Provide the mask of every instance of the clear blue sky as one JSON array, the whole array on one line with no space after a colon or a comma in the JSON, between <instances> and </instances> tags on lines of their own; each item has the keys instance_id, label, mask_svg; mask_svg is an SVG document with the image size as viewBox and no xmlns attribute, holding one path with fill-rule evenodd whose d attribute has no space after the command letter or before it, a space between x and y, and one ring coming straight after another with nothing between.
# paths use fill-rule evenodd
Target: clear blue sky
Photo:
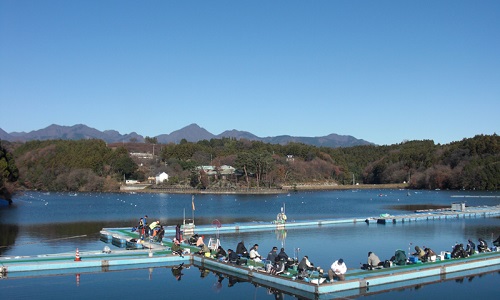
<instances>
[{"instance_id":1,"label":"clear blue sky","mask_svg":"<svg viewBox=\"0 0 500 300\"><path fill-rule=\"evenodd\" d=\"M349 135L383 145L409 140L431 139L438 143L447 143L480 134L500 134L500 1L469 0L392 1L136 1L46 1L0 0L0 128L8 132L38 130L53 124L69 126L82 123L99 130L115 129L123 134L133 132L152 137L173 131L194 123L215 134L232 129L248 131L261 137L281 135L321 136L333 133Z\"/></svg>"}]
</instances>

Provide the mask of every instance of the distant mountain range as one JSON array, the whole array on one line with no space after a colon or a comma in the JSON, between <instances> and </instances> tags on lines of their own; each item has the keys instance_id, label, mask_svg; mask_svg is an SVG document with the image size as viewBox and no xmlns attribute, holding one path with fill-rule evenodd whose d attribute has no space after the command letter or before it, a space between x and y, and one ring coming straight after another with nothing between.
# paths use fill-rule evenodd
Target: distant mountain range
<instances>
[{"instance_id":1,"label":"distant mountain range","mask_svg":"<svg viewBox=\"0 0 500 300\"><path fill-rule=\"evenodd\" d=\"M159 143L178 143L183 139L193 143L202 140L219 139L223 137L260 141L273 144L286 144L292 142L302 143L315 146L334 147L347 147L361 145L373 145L373 143L350 136L334 134L318 137L297 137L285 135L261 138L247 131L229 130L217 135L211 133L196 124L192 124L168 134L163 134L156 136ZM111 130L100 131L82 124L78 124L73 126L62 126L53 124L43 129L32 131L28 133L22 132L14 132L8 133L0 128L0 139L13 142L14 141L47 140L58 139L70 140L91 139L101 139L109 143L137 141L136 142L144 142L144 137L134 132L127 134L121 134L117 131Z\"/></svg>"}]
</instances>

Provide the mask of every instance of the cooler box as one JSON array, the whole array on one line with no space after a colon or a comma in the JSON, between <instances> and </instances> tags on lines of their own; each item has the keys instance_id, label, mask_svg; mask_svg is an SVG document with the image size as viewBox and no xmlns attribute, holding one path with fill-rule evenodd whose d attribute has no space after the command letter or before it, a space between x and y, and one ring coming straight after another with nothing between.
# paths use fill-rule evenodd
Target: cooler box
<instances>
[{"instance_id":1,"label":"cooler box","mask_svg":"<svg viewBox=\"0 0 500 300\"><path fill-rule=\"evenodd\" d=\"M409 258L409 262L412 263L418 263L419 261L418 257L412 257L414 256L410 257Z\"/></svg>"},{"instance_id":2,"label":"cooler box","mask_svg":"<svg viewBox=\"0 0 500 300\"><path fill-rule=\"evenodd\" d=\"M444 256L446 260L447 259L451 259L451 253L449 252L445 252Z\"/></svg>"}]
</instances>

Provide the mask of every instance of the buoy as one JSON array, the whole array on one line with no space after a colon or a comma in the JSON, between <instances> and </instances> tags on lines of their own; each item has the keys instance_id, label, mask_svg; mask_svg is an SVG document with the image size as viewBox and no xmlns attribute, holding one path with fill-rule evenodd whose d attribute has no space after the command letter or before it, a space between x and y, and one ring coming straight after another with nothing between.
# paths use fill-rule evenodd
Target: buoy
<instances>
[{"instance_id":1,"label":"buoy","mask_svg":"<svg viewBox=\"0 0 500 300\"><path fill-rule=\"evenodd\" d=\"M80 257L78 248L77 247L74 261L81 261L81 258Z\"/></svg>"}]
</instances>

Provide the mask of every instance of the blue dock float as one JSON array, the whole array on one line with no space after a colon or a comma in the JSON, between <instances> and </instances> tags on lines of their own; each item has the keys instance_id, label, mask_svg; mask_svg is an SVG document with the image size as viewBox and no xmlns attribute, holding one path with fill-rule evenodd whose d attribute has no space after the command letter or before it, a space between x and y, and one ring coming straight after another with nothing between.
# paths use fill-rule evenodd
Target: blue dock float
<instances>
[{"instance_id":1,"label":"blue dock float","mask_svg":"<svg viewBox=\"0 0 500 300\"><path fill-rule=\"evenodd\" d=\"M321 282L324 275L318 273L308 281L297 279L295 270L289 268L285 273L278 275L272 275L266 272L262 264L248 261L246 265L237 265L224 262L213 258L191 254L187 254L182 257L172 254L168 246L155 245L155 248L134 251L118 250L110 252L98 251L80 252L81 261L75 261L75 253L69 253L32 256L0 257L0 278L7 278L54 274L63 274L93 272L105 272L111 270L133 269L158 266L171 267L183 263L221 273L264 286L273 288L306 298L318 299L331 297L332 294L349 296L365 294L368 289L381 291L397 287L404 287L413 284L429 283L467 275L473 275L500 270L500 251L476 254L467 258L437 260L436 262L430 262L370 270L349 269L345 275L345 281Z\"/></svg>"},{"instance_id":2,"label":"blue dock float","mask_svg":"<svg viewBox=\"0 0 500 300\"><path fill-rule=\"evenodd\" d=\"M361 218L330 219L318 220L308 220L288 221L284 223L266 222L253 222L226 224L220 227L212 225L197 225L189 229L194 231L194 233L203 234L231 232L231 233L242 232L263 231L281 229L306 228L310 227L331 226L341 224L391 224L410 222L453 219L462 218L478 218L495 217L500 216L500 205L495 206L466 207L464 211L452 211L451 209L427 210L423 212L418 212L410 214L396 215L392 215L384 214L380 216ZM125 237L132 238L137 238L139 234L130 232L130 228L103 228L101 232L101 238L104 232L112 235L113 244L118 245L126 245L126 240L121 235L127 233ZM175 226L164 226L165 233L170 235L175 234Z\"/></svg>"},{"instance_id":3,"label":"blue dock float","mask_svg":"<svg viewBox=\"0 0 500 300\"><path fill-rule=\"evenodd\" d=\"M193 265L217 272L228 274L235 276L244 281L250 281L265 286L281 290L292 294L314 299L325 297L334 293L336 297L342 293L345 297L359 295L368 288L380 287L377 291L416 284L429 283L462 276L479 274L485 272L491 272L500 270L500 252L491 252L489 253L479 254L463 259L452 259L434 262L428 262L421 264L413 264L369 271L349 269L345 276L345 280L331 283L326 281L321 284L296 279L293 274L277 275L271 275L265 272L263 268L258 268L250 266L239 266L222 262L209 258L198 256L193 256Z\"/></svg>"},{"instance_id":4,"label":"blue dock float","mask_svg":"<svg viewBox=\"0 0 500 300\"><path fill-rule=\"evenodd\" d=\"M484 206L480 207L464 207L463 210L443 209L420 211L412 214L400 215L390 215L384 214L377 217L371 217L366 219L365 222L369 224L375 223L378 224L383 224L413 222L421 221L440 220L464 218L483 218L500 216L500 206Z\"/></svg>"}]
</instances>

